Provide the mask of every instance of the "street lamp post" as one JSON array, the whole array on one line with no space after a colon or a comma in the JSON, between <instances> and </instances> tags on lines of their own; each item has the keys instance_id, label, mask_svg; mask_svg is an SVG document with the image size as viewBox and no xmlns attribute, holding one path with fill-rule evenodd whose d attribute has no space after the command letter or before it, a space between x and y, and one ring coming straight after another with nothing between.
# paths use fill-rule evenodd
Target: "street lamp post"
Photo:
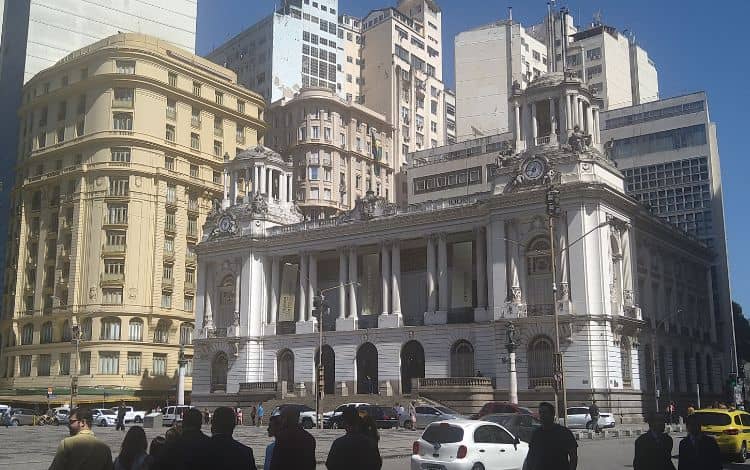
<instances>
[{"instance_id":1,"label":"street lamp post","mask_svg":"<svg viewBox=\"0 0 750 470\"><path fill-rule=\"evenodd\" d=\"M75 346L74 369L71 375L70 398L70 409L74 410L74 401L77 397L78 387L79 363L79 352L81 331L79 324L74 324L71 329L71 341Z\"/></svg>"}]
</instances>

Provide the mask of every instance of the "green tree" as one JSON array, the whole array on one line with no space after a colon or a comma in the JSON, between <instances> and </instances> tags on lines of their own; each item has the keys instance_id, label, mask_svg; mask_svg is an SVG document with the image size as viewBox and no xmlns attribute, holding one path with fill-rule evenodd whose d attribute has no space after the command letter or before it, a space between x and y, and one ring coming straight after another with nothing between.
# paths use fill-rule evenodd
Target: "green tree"
<instances>
[{"instance_id":1,"label":"green tree","mask_svg":"<svg viewBox=\"0 0 750 470\"><path fill-rule=\"evenodd\" d=\"M750 321L743 314L742 306L733 300L732 305L734 320L735 338L737 351L737 356L738 362L743 363L747 361L750 362ZM747 375L750 371L745 371Z\"/></svg>"}]
</instances>

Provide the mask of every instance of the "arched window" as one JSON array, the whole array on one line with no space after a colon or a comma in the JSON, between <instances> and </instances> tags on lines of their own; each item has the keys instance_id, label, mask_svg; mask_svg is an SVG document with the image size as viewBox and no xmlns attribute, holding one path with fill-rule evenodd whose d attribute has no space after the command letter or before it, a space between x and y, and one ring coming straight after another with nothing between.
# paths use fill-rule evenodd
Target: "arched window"
<instances>
[{"instance_id":1,"label":"arched window","mask_svg":"<svg viewBox=\"0 0 750 470\"><path fill-rule=\"evenodd\" d=\"M631 344L628 339L623 337L620 344L621 363L622 375L622 383L624 388L628 388L632 387L632 355Z\"/></svg>"},{"instance_id":2,"label":"arched window","mask_svg":"<svg viewBox=\"0 0 750 470\"><path fill-rule=\"evenodd\" d=\"M134 318L129 321L129 341L139 342L143 342L143 321L139 318Z\"/></svg>"},{"instance_id":3,"label":"arched window","mask_svg":"<svg viewBox=\"0 0 750 470\"><path fill-rule=\"evenodd\" d=\"M474 349L471 343L465 340L460 340L452 345L450 359L451 377L472 377L475 375L474 356Z\"/></svg>"},{"instance_id":4,"label":"arched window","mask_svg":"<svg viewBox=\"0 0 750 470\"><path fill-rule=\"evenodd\" d=\"M154 331L154 343L169 343L169 321L162 319L158 321L158 322L156 327Z\"/></svg>"},{"instance_id":5,"label":"arched window","mask_svg":"<svg viewBox=\"0 0 750 470\"><path fill-rule=\"evenodd\" d=\"M277 360L277 371L278 381L281 382L286 381L287 387L287 391L293 391L294 387L294 353L288 349L284 349L278 353Z\"/></svg>"},{"instance_id":6,"label":"arched window","mask_svg":"<svg viewBox=\"0 0 750 470\"><path fill-rule=\"evenodd\" d=\"M40 343L45 344L52 343L53 339L53 325L51 321L46 322L42 325L40 339Z\"/></svg>"},{"instance_id":7,"label":"arched window","mask_svg":"<svg viewBox=\"0 0 750 470\"><path fill-rule=\"evenodd\" d=\"M31 323L27 323L22 329L21 341L21 345L29 345L33 344L34 329L34 325Z\"/></svg>"},{"instance_id":8,"label":"arched window","mask_svg":"<svg viewBox=\"0 0 750 470\"><path fill-rule=\"evenodd\" d=\"M713 363L710 354L707 354L705 359L706 361L706 391L712 391L714 386L713 385Z\"/></svg>"},{"instance_id":9,"label":"arched window","mask_svg":"<svg viewBox=\"0 0 750 470\"><path fill-rule=\"evenodd\" d=\"M366 342L359 347L356 354L357 376L357 393L361 394L370 393L378 393L379 385L378 373L379 369L378 364L379 360L377 348L370 342Z\"/></svg>"},{"instance_id":10,"label":"arched window","mask_svg":"<svg viewBox=\"0 0 750 470\"><path fill-rule=\"evenodd\" d=\"M90 341L92 338L92 329L93 331L92 322L93 324L92 318L84 318L81 323L80 331L80 335L81 335L80 339L84 341Z\"/></svg>"},{"instance_id":11,"label":"arched window","mask_svg":"<svg viewBox=\"0 0 750 470\"><path fill-rule=\"evenodd\" d=\"M100 340L120 340L121 322L119 318L113 317L106 317L101 320L101 329Z\"/></svg>"},{"instance_id":12,"label":"arched window","mask_svg":"<svg viewBox=\"0 0 750 470\"><path fill-rule=\"evenodd\" d=\"M72 332L69 320L65 320L62 325L61 340L63 342L70 342L72 338Z\"/></svg>"},{"instance_id":13,"label":"arched window","mask_svg":"<svg viewBox=\"0 0 750 470\"><path fill-rule=\"evenodd\" d=\"M552 282L551 247L548 238L538 237L529 244L526 253L527 283L526 284L526 301L529 316L542 315L550 315L554 313L554 304L552 296Z\"/></svg>"},{"instance_id":14,"label":"arched window","mask_svg":"<svg viewBox=\"0 0 750 470\"><path fill-rule=\"evenodd\" d=\"M554 348L552 340L545 336L540 336L531 341L528 350L528 362L529 388L533 388L547 386L552 386L554 383Z\"/></svg>"},{"instance_id":15,"label":"arched window","mask_svg":"<svg viewBox=\"0 0 750 470\"><path fill-rule=\"evenodd\" d=\"M183 323L180 327L180 345L188 345L192 344L194 327L192 323Z\"/></svg>"},{"instance_id":16,"label":"arched window","mask_svg":"<svg viewBox=\"0 0 750 470\"><path fill-rule=\"evenodd\" d=\"M211 392L221 391L226 393L228 370L228 360L226 354L219 352L214 358L211 364Z\"/></svg>"}]
</instances>

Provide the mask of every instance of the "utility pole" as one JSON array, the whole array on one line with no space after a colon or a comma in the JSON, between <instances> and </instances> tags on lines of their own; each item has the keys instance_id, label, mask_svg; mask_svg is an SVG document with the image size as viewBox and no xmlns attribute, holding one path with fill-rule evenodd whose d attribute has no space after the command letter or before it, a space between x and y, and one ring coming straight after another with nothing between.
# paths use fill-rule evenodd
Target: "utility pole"
<instances>
[{"instance_id":1,"label":"utility pole","mask_svg":"<svg viewBox=\"0 0 750 470\"><path fill-rule=\"evenodd\" d=\"M79 351L81 331L79 324L74 324L71 329L71 340L75 346L74 369L71 375L70 398L70 408L71 412L75 408L74 403L77 397L78 387L79 363Z\"/></svg>"},{"instance_id":2,"label":"utility pole","mask_svg":"<svg viewBox=\"0 0 750 470\"><path fill-rule=\"evenodd\" d=\"M560 348L559 316L557 306L557 296L556 271L557 267L555 250L554 221L560 214L560 192L554 185L550 183L547 189L546 196L546 207L548 218L552 280L552 291L553 311L555 330L554 376L555 402L555 406L559 420L560 414L559 392L562 392L562 412L563 424L567 427L567 398L564 375L564 366L563 355Z\"/></svg>"},{"instance_id":3,"label":"utility pole","mask_svg":"<svg viewBox=\"0 0 750 470\"><path fill-rule=\"evenodd\" d=\"M184 345L180 345L180 349L178 355L178 365L179 367L178 372L177 397L177 405L184 405L185 391L185 372L187 361L184 351Z\"/></svg>"},{"instance_id":4,"label":"utility pole","mask_svg":"<svg viewBox=\"0 0 750 470\"><path fill-rule=\"evenodd\" d=\"M322 425L321 402L324 391L325 378L324 377L324 369L322 361L323 331L323 312L330 308L325 300L325 296L322 290L313 299L313 304L314 310L318 312L318 325L319 337L318 358L316 392L316 426L318 429L322 429Z\"/></svg>"}]
</instances>

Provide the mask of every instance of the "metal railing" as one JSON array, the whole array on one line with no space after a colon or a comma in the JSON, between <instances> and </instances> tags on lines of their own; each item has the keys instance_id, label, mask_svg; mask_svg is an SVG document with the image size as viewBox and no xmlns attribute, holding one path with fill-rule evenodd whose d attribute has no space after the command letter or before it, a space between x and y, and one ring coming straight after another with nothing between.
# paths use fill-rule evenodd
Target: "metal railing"
<instances>
[{"instance_id":1,"label":"metal railing","mask_svg":"<svg viewBox=\"0 0 750 470\"><path fill-rule=\"evenodd\" d=\"M488 377L447 377L445 378L418 378L418 385L420 388L433 387L478 386L492 387L492 378Z\"/></svg>"},{"instance_id":2,"label":"metal railing","mask_svg":"<svg viewBox=\"0 0 750 470\"><path fill-rule=\"evenodd\" d=\"M239 391L242 392L263 391L276 392L278 389L278 382L249 382L245 383L239 383Z\"/></svg>"},{"instance_id":3,"label":"metal railing","mask_svg":"<svg viewBox=\"0 0 750 470\"><path fill-rule=\"evenodd\" d=\"M532 389L542 387L547 387L551 388L555 386L555 379L552 377L540 377L536 378L529 378L529 389Z\"/></svg>"}]
</instances>

